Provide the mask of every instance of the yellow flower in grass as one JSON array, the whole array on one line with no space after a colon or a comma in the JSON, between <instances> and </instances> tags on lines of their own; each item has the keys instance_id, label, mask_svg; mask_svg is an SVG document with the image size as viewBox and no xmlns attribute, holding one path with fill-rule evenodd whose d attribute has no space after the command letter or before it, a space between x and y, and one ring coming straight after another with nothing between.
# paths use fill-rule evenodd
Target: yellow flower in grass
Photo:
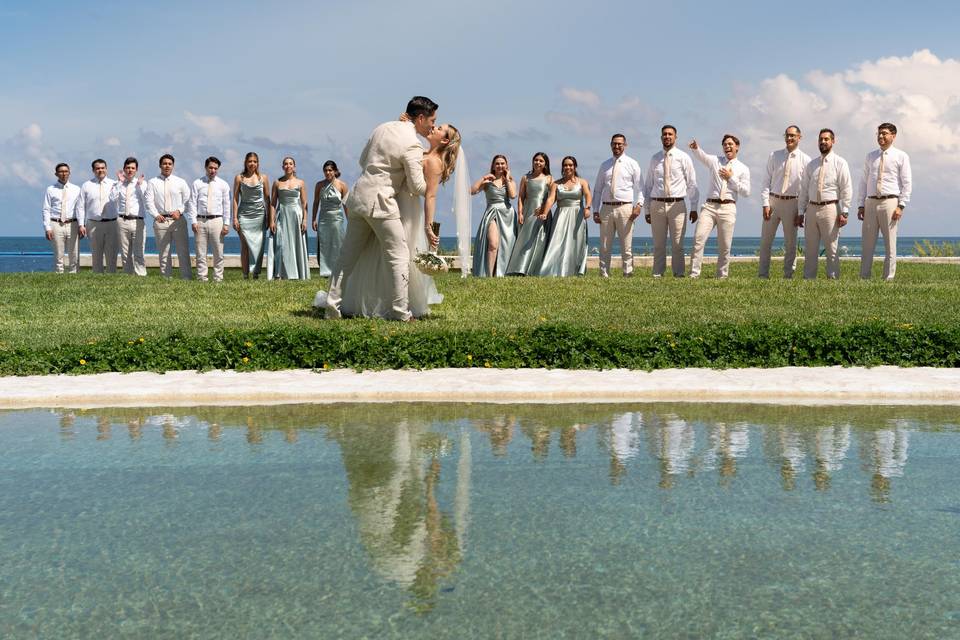
<instances>
[{"instance_id":1,"label":"yellow flower in grass","mask_svg":"<svg viewBox=\"0 0 960 640\"><path fill-rule=\"evenodd\" d=\"M248 341L244 343L244 346L249 348L253 346L253 343Z\"/></svg>"},{"instance_id":2,"label":"yellow flower in grass","mask_svg":"<svg viewBox=\"0 0 960 640\"><path fill-rule=\"evenodd\" d=\"M330 367L328 363L324 362L326 363L323 363L323 370L329 370Z\"/></svg>"},{"instance_id":3,"label":"yellow flower in grass","mask_svg":"<svg viewBox=\"0 0 960 640\"><path fill-rule=\"evenodd\" d=\"M472 362L473 357L471 354L467 354L466 358L468 362Z\"/></svg>"},{"instance_id":4,"label":"yellow flower in grass","mask_svg":"<svg viewBox=\"0 0 960 640\"><path fill-rule=\"evenodd\" d=\"M139 337L138 341L141 343L142 343L146 340L142 337Z\"/></svg>"},{"instance_id":5,"label":"yellow flower in grass","mask_svg":"<svg viewBox=\"0 0 960 640\"><path fill-rule=\"evenodd\" d=\"M86 365L87 363L87 361L86 360L81 358L79 361L79 364L82 365Z\"/></svg>"},{"instance_id":6,"label":"yellow flower in grass","mask_svg":"<svg viewBox=\"0 0 960 640\"><path fill-rule=\"evenodd\" d=\"M249 362L249 358L245 356L242 358L242 362L245 364Z\"/></svg>"},{"instance_id":7,"label":"yellow flower in grass","mask_svg":"<svg viewBox=\"0 0 960 640\"><path fill-rule=\"evenodd\" d=\"M491 364L489 361L485 361L484 363L484 367L487 368L491 368L492 365Z\"/></svg>"},{"instance_id":8,"label":"yellow flower in grass","mask_svg":"<svg viewBox=\"0 0 960 640\"><path fill-rule=\"evenodd\" d=\"M129 345L133 345L134 343L134 341L130 340L132 341L127 341L128 346Z\"/></svg>"}]
</instances>

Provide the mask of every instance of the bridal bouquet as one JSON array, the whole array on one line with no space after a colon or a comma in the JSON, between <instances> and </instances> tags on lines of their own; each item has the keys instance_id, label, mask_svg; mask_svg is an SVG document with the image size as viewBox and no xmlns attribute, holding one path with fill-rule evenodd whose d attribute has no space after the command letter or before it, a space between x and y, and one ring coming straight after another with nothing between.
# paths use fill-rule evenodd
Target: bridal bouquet
<instances>
[{"instance_id":1,"label":"bridal bouquet","mask_svg":"<svg viewBox=\"0 0 960 640\"><path fill-rule=\"evenodd\" d=\"M414 259L414 263L422 274L431 275L443 272L447 272L449 267L446 261L434 252L419 252ZM440 223L434 221L431 226L434 234L439 237Z\"/></svg>"},{"instance_id":2,"label":"bridal bouquet","mask_svg":"<svg viewBox=\"0 0 960 640\"><path fill-rule=\"evenodd\" d=\"M444 258L434 253L426 252L419 252L414 259L414 263L421 273L428 275L432 275L443 272L447 272L449 267Z\"/></svg>"}]
</instances>

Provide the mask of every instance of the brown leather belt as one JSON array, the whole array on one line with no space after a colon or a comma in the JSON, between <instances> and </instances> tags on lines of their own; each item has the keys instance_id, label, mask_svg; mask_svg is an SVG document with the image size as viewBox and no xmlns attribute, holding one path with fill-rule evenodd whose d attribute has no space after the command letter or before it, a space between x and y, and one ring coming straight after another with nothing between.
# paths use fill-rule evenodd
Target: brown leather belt
<instances>
[{"instance_id":1,"label":"brown leather belt","mask_svg":"<svg viewBox=\"0 0 960 640\"><path fill-rule=\"evenodd\" d=\"M620 201L604 201L603 200L602 205L616 206L614 207L621 206L631 204L630 202Z\"/></svg>"},{"instance_id":2,"label":"brown leather belt","mask_svg":"<svg viewBox=\"0 0 960 640\"><path fill-rule=\"evenodd\" d=\"M118 219L116 218L105 219L101 218L100 220L92 220L90 221L99 222L110 222L115 221Z\"/></svg>"},{"instance_id":3,"label":"brown leather belt","mask_svg":"<svg viewBox=\"0 0 960 640\"><path fill-rule=\"evenodd\" d=\"M220 215L216 215L200 216L198 214L197 219L202 220L208 220L217 218L221 218L224 216Z\"/></svg>"},{"instance_id":4,"label":"brown leather belt","mask_svg":"<svg viewBox=\"0 0 960 640\"><path fill-rule=\"evenodd\" d=\"M673 203L682 202L685 198L677 197L655 197L650 199L657 202L668 203Z\"/></svg>"},{"instance_id":5,"label":"brown leather belt","mask_svg":"<svg viewBox=\"0 0 960 640\"><path fill-rule=\"evenodd\" d=\"M78 220L75 218L71 219L65 220L55 220L53 221L61 225L70 224Z\"/></svg>"},{"instance_id":6,"label":"brown leather belt","mask_svg":"<svg viewBox=\"0 0 960 640\"><path fill-rule=\"evenodd\" d=\"M893 194L889 194L891 195L883 195L867 196L868 199L882 200L895 198L899 198L899 195Z\"/></svg>"},{"instance_id":7,"label":"brown leather belt","mask_svg":"<svg viewBox=\"0 0 960 640\"><path fill-rule=\"evenodd\" d=\"M811 205L818 206L825 206L835 204L839 201L835 199L836 200L822 201L823 202L809 201L810 206Z\"/></svg>"},{"instance_id":8,"label":"brown leather belt","mask_svg":"<svg viewBox=\"0 0 960 640\"><path fill-rule=\"evenodd\" d=\"M124 220L141 220L144 218L141 216L131 216L123 215L119 217L123 219Z\"/></svg>"},{"instance_id":9,"label":"brown leather belt","mask_svg":"<svg viewBox=\"0 0 960 640\"><path fill-rule=\"evenodd\" d=\"M769 195L772 197L782 200L791 200L796 199L799 197L797 196L779 195L779 194L770 193Z\"/></svg>"},{"instance_id":10,"label":"brown leather belt","mask_svg":"<svg viewBox=\"0 0 960 640\"><path fill-rule=\"evenodd\" d=\"M707 199L707 203L714 204L724 205L731 204L735 204L737 201L730 199L722 199L724 200L713 198Z\"/></svg>"}]
</instances>

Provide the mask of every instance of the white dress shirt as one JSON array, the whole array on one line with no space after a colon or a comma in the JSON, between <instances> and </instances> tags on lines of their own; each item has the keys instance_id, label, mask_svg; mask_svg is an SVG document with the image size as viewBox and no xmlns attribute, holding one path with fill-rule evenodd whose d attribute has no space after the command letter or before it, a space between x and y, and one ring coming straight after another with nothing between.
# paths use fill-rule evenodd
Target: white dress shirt
<instances>
[{"instance_id":1,"label":"white dress shirt","mask_svg":"<svg viewBox=\"0 0 960 640\"><path fill-rule=\"evenodd\" d=\"M664 185L664 151L658 151L651 159L644 183L644 196L647 203L653 198L678 197L687 199L689 203L689 211L697 210L699 202L699 193L696 181L696 173L690 156L675 147L668 152L670 165L670 185Z\"/></svg>"},{"instance_id":2,"label":"white dress shirt","mask_svg":"<svg viewBox=\"0 0 960 640\"><path fill-rule=\"evenodd\" d=\"M716 156L705 152L702 148L698 147L693 152L703 164L711 170L711 180L707 188L706 199L720 199L737 201L739 197L750 197L750 175L749 168L742 162L735 158L729 162L725 156ZM720 176L718 171L722 168L727 168L733 171L732 177L725 181ZM724 182L726 182L726 189L724 190Z\"/></svg>"},{"instance_id":3,"label":"white dress shirt","mask_svg":"<svg viewBox=\"0 0 960 640\"><path fill-rule=\"evenodd\" d=\"M223 216L224 226L229 224L231 213L231 188L227 182L218 176L211 181L205 176L194 181L191 194L192 202L191 208L195 221L198 216Z\"/></svg>"},{"instance_id":4,"label":"white dress shirt","mask_svg":"<svg viewBox=\"0 0 960 640\"><path fill-rule=\"evenodd\" d=\"M798 148L791 152L784 148L772 152L767 159L765 178L761 195L761 203L764 208L770 206L770 193L785 196L798 196L800 192L800 186L804 171L811 160L809 156ZM784 188L784 173L787 172L786 188Z\"/></svg>"},{"instance_id":5,"label":"white dress shirt","mask_svg":"<svg viewBox=\"0 0 960 640\"><path fill-rule=\"evenodd\" d=\"M147 213L154 218L160 215L166 216L177 210L187 218L188 223L192 224L196 221L192 211L190 189L186 181L179 177L172 174L166 178L159 176L152 178L148 181L145 196Z\"/></svg>"},{"instance_id":6,"label":"white dress shirt","mask_svg":"<svg viewBox=\"0 0 960 640\"><path fill-rule=\"evenodd\" d=\"M623 153L619 158L612 157L603 163L598 172L593 191L593 202L598 203L617 201L643 205L644 201L642 173L639 164L632 158ZM615 161L617 163L616 184L610 185ZM595 208L599 211L599 206Z\"/></svg>"},{"instance_id":7,"label":"white dress shirt","mask_svg":"<svg viewBox=\"0 0 960 640\"><path fill-rule=\"evenodd\" d=\"M115 209L111 204L111 195L115 181L106 177L102 180L92 179L84 182L81 188L81 195L77 209L83 213L77 217L87 221L99 221L103 219L117 218Z\"/></svg>"},{"instance_id":8,"label":"white dress shirt","mask_svg":"<svg viewBox=\"0 0 960 640\"><path fill-rule=\"evenodd\" d=\"M115 182L110 194L110 199L114 204L118 216L135 217L143 218L146 207L145 200L146 199L145 188L146 183L139 184L135 177L132 181Z\"/></svg>"},{"instance_id":9,"label":"white dress shirt","mask_svg":"<svg viewBox=\"0 0 960 640\"><path fill-rule=\"evenodd\" d=\"M77 219L79 225L83 227L82 212L77 212L80 195L80 187L68 182L64 184L58 181L45 189L42 207L42 219L45 232L52 230L52 221Z\"/></svg>"},{"instance_id":10,"label":"white dress shirt","mask_svg":"<svg viewBox=\"0 0 960 640\"><path fill-rule=\"evenodd\" d=\"M804 215L809 201L823 201L838 200L839 210L841 214L847 214L852 200L852 182L847 161L832 151L825 156L819 156L815 158L807 165L801 183L801 189L798 206L799 215ZM822 183L822 190L818 194L820 179L821 165L823 169L824 177Z\"/></svg>"},{"instance_id":11,"label":"white dress shirt","mask_svg":"<svg viewBox=\"0 0 960 640\"><path fill-rule=\"evenodd\" d=\"M867 196L888 195L898 195L898 205L905 206L909 203L912 191L912 173L909 156L904 152L892 146L885 151L877 149L867 154L862 175L859 186L858 207L864 207ZM884 153L883 171L880 181L880 193L877 192L878 175L881 153Z\"/></svg>"}]
</instances>

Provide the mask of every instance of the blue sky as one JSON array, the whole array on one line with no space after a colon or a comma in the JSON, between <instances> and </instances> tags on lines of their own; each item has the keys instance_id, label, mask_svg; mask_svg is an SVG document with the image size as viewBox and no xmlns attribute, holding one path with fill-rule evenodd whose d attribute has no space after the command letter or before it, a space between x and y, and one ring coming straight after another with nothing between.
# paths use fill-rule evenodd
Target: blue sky
<instances>
[{"instance_id":1,"label":"blue sky","mask_svg":"<svg viewBox=\"0 0 960 640\"><path fill-rule=\"evenodd\" d=\"M336 159L349 183L357 175L356 159L372 126L396 116L412 94L426 94L441 104L440 118L461 128L473 178L480 177L494 152L507 154L516 175L526 170L533 151L544 150L555 160L572 153L591 184L614 130L629 134L629 153L644 166L658 145L659 124L675 124L684 145L692 136L717 153L722 133L737 133L758 194L766 156L781 144L782 128L795 121L807 133L800 146L815 155L815 131L825 125L838 131L836 151L848 159L857 181L864 153L875 146L874 129L882 119L901 126L897 144L913 156L916 195L900 232L905 235L960 235L960 221L948 203L956 202L960 139L960 46L949 32L960 18L955 4L915 2L907 14L901 2L774 3L518 2L311 2L257 3L240 0L228 3L90 3L46 2L0 9L0 66L6 87L0 96L0 186L6 194L2 235L40 235L40 199L57 160L70 162L76 184L88 177L90 160L102 155L114 171L126 155L137 155L149 177L163 151L178 156L177 172L185 178L200 176L202 159L213 153L225 161L223 176L236 174L245 151L257 150L267 173L277 176L282 155L295 155L300 175L310 183L321 178L319 167L329 158ZM760 199L755 195L739 206L737 234L758 235ZM448 220L449 194L441 193L441 221ZM649 227L639 224L637 236L649 236Z\"/></svg>"}]
</instances>

